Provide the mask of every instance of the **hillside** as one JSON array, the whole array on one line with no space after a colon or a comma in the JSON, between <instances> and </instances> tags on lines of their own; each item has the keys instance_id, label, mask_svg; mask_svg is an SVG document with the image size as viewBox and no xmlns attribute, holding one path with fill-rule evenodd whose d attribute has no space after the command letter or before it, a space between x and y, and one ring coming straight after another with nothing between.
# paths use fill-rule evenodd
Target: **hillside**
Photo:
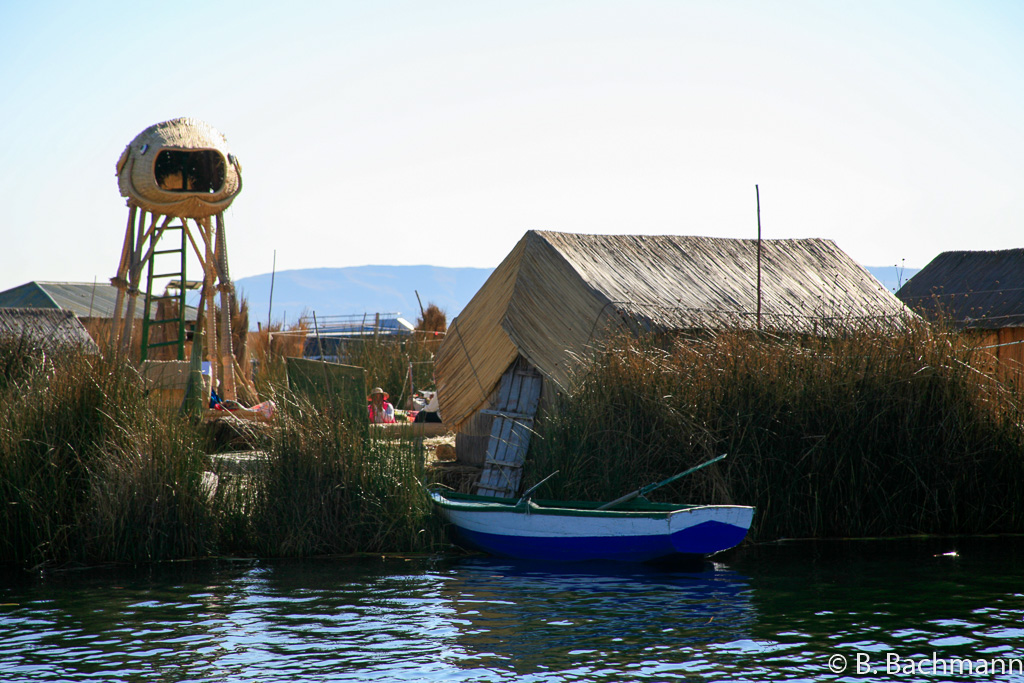
<instances>
[{"instance_id":1,"label":"hillside","mask_svg":"<svg viewBox=\"0 0 1024 683\"><path fill-rule=\"evenodd\" d=\"M462 310L493 270L489 268L452 268L433 266L360 266L288 270L275 273L274 282L272 320L288 324L304 314L323 316L385 312L397 312L413 323L419 315L418 291L424 307L431 302L446 311L449 322ZM257 322L267 324L270 299L271 273L237 279L236 289L249 301L251 327L255 330ZM890 291L894 291L919 270L890 267L867 267L869 271Z\"/></svg>"},{"instance_id":2,"label":"hillside","mask_svg":"<svg viewBox=\"0 0 1024 683\"><path fill-rule=\"evenodd\" d=\"M417 290L425 308L431 302L446 312L449 320L459 313L485 281L493 268L451 268L432 266L359 266L353 267L302 269L282 271L275 273L271 317L273 321L291 323L304 314L323 316L385 312L397 312L412 323L420 316L420 310L416 295ZM255 330L257 322L266 324L270 302L271 277L269 273L235 280L236 290L249 301L250 325Z\"/></svg>"}]
</instances>

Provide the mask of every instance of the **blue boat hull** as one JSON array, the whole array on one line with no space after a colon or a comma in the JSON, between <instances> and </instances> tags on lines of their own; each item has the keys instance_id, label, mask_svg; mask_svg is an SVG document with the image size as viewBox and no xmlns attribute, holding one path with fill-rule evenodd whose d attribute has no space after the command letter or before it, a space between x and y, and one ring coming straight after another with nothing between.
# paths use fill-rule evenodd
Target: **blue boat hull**
<instances>
[{"instance_id":1,"label":"blue boat hull","mask_svg":"<svg viewBox=\"0 0 1024 683\"><path fill-rule=\"evenodd\" d=\"M746 537L747 528L712 521L670 535L555 538L513 536L454 528L457 538L467 546L495 556L529 560L545 560L562 562L600 560L643 562L678 555L707 556L738 545Z\"/></svg>"},{"instance_id":2,"label":"blue boat hull","mask_svg":"<svg viewBox=\"0 0 1024 683\"><path fill-rule=\"evenodd\" d=\"M444 516L452 524L457 541L462 545L498 556L518 559L560 561L615 560L640 562L673 556L708 556L735 546L743 540L752 520L753 508L742 506L677 506L650 504L639 509L602 511L593 507L587 508L514 502L491 498L432 492L432 497Z\"/></svg>"}]
</instances>

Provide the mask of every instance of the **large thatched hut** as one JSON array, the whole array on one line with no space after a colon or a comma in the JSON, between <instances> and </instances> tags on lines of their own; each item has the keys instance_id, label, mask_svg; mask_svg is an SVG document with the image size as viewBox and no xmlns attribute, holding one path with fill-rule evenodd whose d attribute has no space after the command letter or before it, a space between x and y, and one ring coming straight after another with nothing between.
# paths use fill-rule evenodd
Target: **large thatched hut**
<instances>
[{"instance_id":1,"label":"large thatched hut","mask_svg":"<svg viewBox=\"0 0 1024 683\"><path fill-rule=\"evenodd\" d=\"M657 330L762 329L821 335L856 319L897 325L909 312L896 298L830 240L812 239L763 241L682 236L616 236L530 231L522 238L452 324L436 359L435 372L443 419L457 431L457 454L462 463L508 462L525 453L534 414L546 396L567 384L575 358L612 329ZM518 474L501 471L493 487L482 480L479 491L500 493L518 482Z\"/></svg>"},{"instance_id":2,"label":"large thatched hut","mask_svg":"<svg viewBox=\"0 0 1024 683\"><path fill-rule=\"evenodd\" d=\"M1024 375L1024 248L994 251L950 251L941 253L908 281L895 295L904 303L927 319L940 320L976 337L979 349L984 354L978 368L991 374L998 372L1006 377Z\"/></svg>"}]
</instances>

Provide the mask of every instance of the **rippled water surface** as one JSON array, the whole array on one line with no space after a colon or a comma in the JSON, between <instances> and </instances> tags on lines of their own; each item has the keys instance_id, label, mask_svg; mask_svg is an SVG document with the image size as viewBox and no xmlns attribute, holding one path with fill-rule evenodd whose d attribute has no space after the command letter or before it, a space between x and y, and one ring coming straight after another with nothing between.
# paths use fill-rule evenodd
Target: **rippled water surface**
<instances>
[{"instance_id":1,"label":"rippled water surface","mask_svg":"<svg viewBox=\"0 0 1024 683\"><path fill-rule=\"evenodd\" d=\"M97 568L32 575L9 570L0 574L0 681L507 681L1024 680L1024 539L980 539L790 543L745 548L718 561L692 567L581 566L518 564L488 559L251 561L241 560L178 563L142 568Z\"/></svg>"}]
</instances>

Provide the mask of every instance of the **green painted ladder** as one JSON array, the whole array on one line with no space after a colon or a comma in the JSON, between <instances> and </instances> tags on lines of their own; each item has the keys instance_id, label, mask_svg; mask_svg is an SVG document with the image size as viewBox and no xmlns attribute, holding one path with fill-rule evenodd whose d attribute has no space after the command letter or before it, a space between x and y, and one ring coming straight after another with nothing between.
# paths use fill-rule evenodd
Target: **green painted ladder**
<instances>
[{"instance_id":1,"label":"green painted ladder","mask_svg":"<svg viewBox=\"0 0 1024 683\"><path fill-rule=\"evenodd\" d=\"M177 346L177 360L185 360L186 324L186 291L194 286L186 280L186 255L187 239L184 219L179 219L179 224L175 225L167 224L153 234L149 252L145 305L143 311L141 353L141 360L147 360L151 349L169 346ZM155 319L156 312L155 305L162 301L177 301L177 316ZM157 241L168 231L177 231L180 235L180 247L165 249L157 249ZM150 343L150 331L155 326L172 326L176 334L166 334L164 340ZM166 282L163 289L164 293L177 288L177 293L153 296L154 281ZM158 256L162 256L160 265L172 270L158 273L156 269Z\"/></svg>"}]
</instances>

